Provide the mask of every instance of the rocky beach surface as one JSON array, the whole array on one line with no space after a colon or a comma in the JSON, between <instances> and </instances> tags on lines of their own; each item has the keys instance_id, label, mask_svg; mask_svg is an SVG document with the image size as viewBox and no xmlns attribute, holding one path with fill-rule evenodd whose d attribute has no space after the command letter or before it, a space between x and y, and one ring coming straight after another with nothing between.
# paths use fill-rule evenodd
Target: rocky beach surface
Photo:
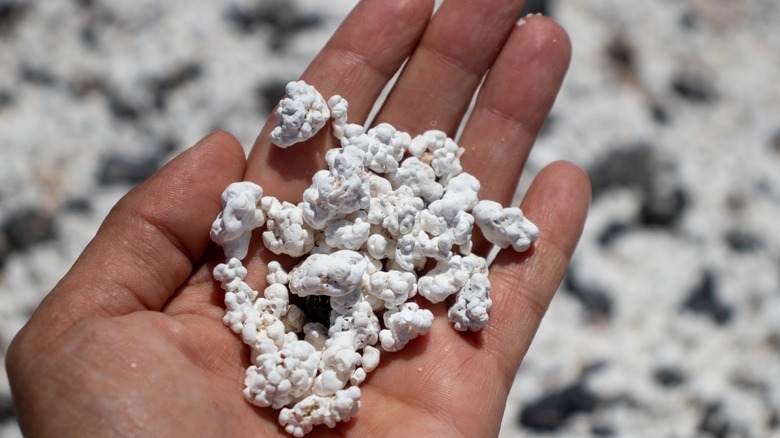
<instances>
[{"instance_id":1,"label":"rocky beach surface","mask_svg":"<svg viewBox=\"0 0 780 438\"><path fill-rule=\"evenodd\" d=\"M503 421L501 436L754 437L780 436L780 212L780 18L780 4L773 0L698 0L647 2L608 0L527 1L527 11L541 11L562 23L571 36L575 53L566 82L530 158L518 194L544 165L559 159L572 160L589 171L595 196L583 238L567 275L516 378ZM0 0L0 355L46 293L65 274L117 199L171 158L214 129L227 129L248 149L289 81L298 77L356 1L322 2L311 0L141 0L133 2L94 0ZM19 436L4 368L0 376L0 437Z\"/></svg>"}]
</instances>

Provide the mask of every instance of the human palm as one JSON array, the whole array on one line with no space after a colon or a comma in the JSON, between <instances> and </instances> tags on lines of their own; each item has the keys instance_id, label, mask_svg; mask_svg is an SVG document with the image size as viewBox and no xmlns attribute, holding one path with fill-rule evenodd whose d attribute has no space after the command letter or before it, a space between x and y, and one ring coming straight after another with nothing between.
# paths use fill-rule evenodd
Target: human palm
<instances>
[{"instance_id":1,"label":"human palm","mask_svg":"<svg viewBox=\"0 0 780 438\"><path fill-rule=\"evenodd\" d=\"M222 293L210 272L224 257L208 238L210 224L220 209L220 193L229 183L244 179L258 182L268 194L284 200L298 200L314 172L324 165L324 152L336 143L327 133L289 149L273 148L267 140L271 122L267 123L247 160L235 138L221 131L206 137L120 201L69 273L47 297L13 343L8 354L8 369L20 426L28 435L88 436L125 435L156 436L266 436L283 433L272 410L255 408L241 397L249 353L241 340L222 324ZM480 198L509 203L529 150L555 98L569 61L570 48L567 36L554 22L542 17L529 17L523 26L514 25L523 1L446 1L431 19L433 0L363 0L301 77L327 95L340 94L350 100L350 121L364 121L382 89L406 59L410 59L376 119L413 134L436 128L454 135L486 71L487 75L458 143L466 149L462 166L482 182ZM333 429L315 428L311 435L386 436L496 436L513 378L548 304L561 279L581 230L590 196L587 178L575 165L555 162L536 177L521 205L526 215L540 227L540 236L528 253L501 252L491 267L493 309L489 326L478 333L458 333L447 323L445 304L427 305L437 318L428 334L411 342L402 352L383 355L381 363L361 387L363 407L356 418ZM244 263L250 271L247 282L260 291L264 287L265 265L274 256L255 243ZM475 251L485 253L484 243L476 245Z\"/></svg>"}]
</instances>

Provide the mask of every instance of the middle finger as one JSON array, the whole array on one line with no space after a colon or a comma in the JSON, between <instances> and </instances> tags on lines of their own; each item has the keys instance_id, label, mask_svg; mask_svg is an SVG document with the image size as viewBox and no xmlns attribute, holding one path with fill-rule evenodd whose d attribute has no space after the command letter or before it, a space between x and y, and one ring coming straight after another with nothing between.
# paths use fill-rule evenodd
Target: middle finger
<instances>
[{"instance_id":1,"label":"middle finger","mask_svg":"<svg viewBox=\"0 0 780 438\"><path fill-rule=\"evenodd\" d=\"M524 2L516 0L450 0L444 2L432 19L420 42L377 117L378 122L386 121L399 129L415 135L427 130L436 129L454 135L482 78L499 53L520 13Z\"/></svg>"}]
</instances>

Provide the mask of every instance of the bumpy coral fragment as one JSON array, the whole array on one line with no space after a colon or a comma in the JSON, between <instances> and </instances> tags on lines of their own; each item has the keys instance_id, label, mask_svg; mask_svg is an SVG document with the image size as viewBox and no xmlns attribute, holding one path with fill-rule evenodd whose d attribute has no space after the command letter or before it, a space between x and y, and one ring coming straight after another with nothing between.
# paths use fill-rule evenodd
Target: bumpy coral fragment
<instances>
[{"instance_id":1,"label":"bumpy coral fragment","mask_svg":"<svg viewBox=\"0 0 780 438\"><path fill-rule=\"evenodd\" d=\"M455 302L448 311L448 319L453 323L455 328L460 331L478 331L487 326L489 318L488 313L492 306L492 302L489 296L490 284L487 276L481 273L475 273L461 290L457 293Z\"/></svg>"},{"instance_id":2,"label":"bumpy coral fragment","mask_svg":"<svg viewBox=\"0 0 780 438\"><path fill-rule=\"evenodd\" d=\"M367 268L367 263L362 255L354 251L346 250L342 250L329 254L314 254L310 256L301 264L290 272L290 287L293 292L302 297L310 295L326 295L332 297L345 295L354 290L358 285Z\"/></svg>"},{"instance_id":3,"label":"bumpy coral fragment","mask_svg":"<svg viewBox=\"0 0 780 438\"><path fill-rule=\"evenodd\" d=\"M222 211L212 225L210 235L212 240L222 247L227 258L235 257L240 260L246 257L252 230L264 224L266 218L258 205L263 195L262 188L258 185L247 181L230 184L222 195Z\"/></svg>"},{"instance_id":4,"label":"bumpy coral fragment","mask_svg":"<svg viewBox=\"0 0 780 438\"><path fill-rule=\"evenodd\" d=\"M428 309L421 309L415 302L407 302L402 305L389 310L384 315L384 323L387 328L382 330L379 334L379 338L382 348L386 351L393 352L398 351L404 347L413 339L428 332L433 322L433 315Z\"/></svg>"},{"instance_id":5,"label":"bumpy coral fragment","mask_svg":"<svg viewBox=\"0 0 780 438\"><path fill-rule=\"evenodd\" d=\"M286 97L279 104L276 111L277 125L269 135L271 142L280 147L287 147L306 140L314 136L325 124L330 116L330 111L322 95L313 87L302 81L288 83L286 87Z\"/></svg>"},{"instance_id":6,"label":"bumpy coral fragment","mask_svg":"<svg viewBox=\"0 0 780 438\"><path fill-rule=\"evenodd\" d=\"M539 231L538 227L526 218L518 207L505 208L495 201L482 200L474 207L473 212L476 222L486 239L492 243L502 248L506 248L511 245L515 251L524 251L528 249L533 241L538 237Z\"/></svg>"}]
</instances>

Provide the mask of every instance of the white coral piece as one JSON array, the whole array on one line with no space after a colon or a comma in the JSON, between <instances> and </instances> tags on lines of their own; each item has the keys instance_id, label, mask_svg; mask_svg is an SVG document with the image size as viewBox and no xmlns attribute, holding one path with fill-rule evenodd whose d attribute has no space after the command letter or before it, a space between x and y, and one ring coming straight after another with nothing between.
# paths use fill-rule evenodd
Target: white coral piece
<instances>
[{"instance_id":1,"label":"white coral piece","mask_svg":"<svg viewBox=\"0 0 780 438\"><path fill-rule=\"evenodd\" d=\"M346 389L338 391L333 396L321 396L313 394L296 403L292 408L285 408L280 411L279 422L285 429L285 431L296 437L301 437L310 432L314 426L322 424L332 428L339 422L345 422L350 420L352 416L356 415L360 406L360 389L356 386L352 386Z\"/></svg>"},{"instance_id":2,"label":"white coral piece","mask_svg":"<svg viewBox=\"0 0 780 438\"><path fill-rule=\"evenodd\" d=\"M489 319L488 313L492 306L492 301L489 296L490 287L490 283L487 275L480 273L474 273L465 286L457 293L455 303L448 309L448 319L453 323L455 328L460 331L478 331L487 326Z\"/></svg>"},{"instance_id":3,"label":"white coral piece","mask_svg":"<svg viewBox=\"0 0 780 438\"><path fill-rule=\"evenodd\" d=\"M519 207L504 208L498 202L482 200L474 207L473 212L476 222L486 239L492 243L502 248L506 248L511 245L515 251L524 251L528 249L533 241L537 239L539 232L538 227L525 217Z\"/></svg>"},{"instance_id":4,"label":"white coral piece","mask_svg":"<svg viewBox=\"0 0 780 438\"><path fill-rule=\"evenodd\" d=\"M460 163L459 158L465 150L460 147L442 131L436 130L429 130L413 139L409 144L407 148L412 155L431 165L440 183L444 185L453 177L462 172L462 167Z\"/></svg>"},{"instance_id":5,"label":"white coral piece","mask_svg":"<svg viewBox=\"0 0 780 438\"><path fill-rule=\"evenodd\" d=\"M265 247L276 254L286 254L296 258L309 253L314 245L314 231L303 221L303 211L300 206L285 201L281 203L274 197L266 196L261 201L261 206L267 217L266 230L262 236Z\"/></svg>"},{"instance_id":6,"label":"white coral piece","mask_svg":"<svg viewBox=\"0 0 780 438\"><path fill-rule=\"evenodd\" d=\"M265 217L258 205L263 195L262 187L254 183L246 181L230 184L223 193L221 199L223 209L213 223L210 232L211 239L223 248L226 258L232 258L243 259L247 254L252 230L263 225L265 221Z\"/></svg>"},{"instance_id":7,"label":"white coral piece","mask_svg":"<svg viewBox=\"0 0 780 438\"><path fill-rule=\"evenodd\" d=\"M330 248L341 249L358 250L368 239L371 227L367 220L367 213L361 210L344 218L331 223L325 230L325 242Z\"/></svg>"},{"instance_id":8,"label":"white coral piece","mask_svg":"<svg viewBox=\"0 0 780 438\"><path fill-rule=\"evenodd\" d=\"M434 214L447 220L454 220L457 215L462 212L469 212L478 202L478 193L480 189L480 183L475 177L467 173L463 172L451 179L448 183L441 199L432 202L429 206L429 210Z\"/></svg>"},{"instance_id":9,"label":"white coral piece","mask_svg":"<svg viewBox=\"0 0 780 438\"><path fill-rule=\"evenodd\" d=\"M388 176L388 180L392 183L395 190L404 185L409 187L413 190L414 196L420 197L429 202L440 199L444 191L444 187L436 181L436 176L434 170L427 164L414 157L409 157L403 161L396 171Z\"/></svg>"},{"instance_id":10,"label":"white coral piece","mask_svg":"<svg viewBox=\"0 0 780 438\"><path fill-rule=\"evenodd\" d=\"M417 290L417 276L412 272L389 270L391 271L380 271L376 272L370 276L368 293L381 300L385 308L389 309L401 305L416 294Z\"/></svg>"},{"instance_id":11,"label":"white coral piece","mask_svg":"<svg viewBox=\"0 0 780 438\"><path fill-rule=\"evenodd\" d=\"M269 136L272 143L280 147L285 148L313 137L325 124L330 116L330 111L327 104L321 94L313 87L302 81L294 81L287 84L286 89L286 97L282 99L278 105L276 112L277 125L272 131Z\"/></svg>"},{"instance_id":12,"label":"white coral piece","mask_svg":"<svg viewBox=\"0 0 780 438\"><path fill-rule=\"evenodd\" d=\"M398 351L406 346L408 342L420 335L424 335L429 331L433 321L433 315L428 309L421 309L415 302L407 302L384 313L383 318L386 329L381 330L379 334L379 339L382 347L385 351L392 352Z\"/></svg>"},{"instance_id":13,"label":"white coral piece","mask_svg":"<svg viewBox=\"0 0 780 438\"><path fill-rule=\"evenodd\" d=\"M431 302L436 303L444 301L447 297L460 291L466 284L474 273L483 273L487 272L487 264L484 258L479 257L473 254L463 256L455 255L449 260L442 260L425 276L419 278L418 283L418 293Z\"/></svg>"},{"instance_id":14,"label":"white coral piece","mask_svg":"<svg viewBox=\"0 0 780 438\"><path fill-rule=\"evenodd\" d=\"M311 344L305 341L295 341L283 345L278 351L262 354L256 357L253 365L248 368L246 373L244 395L248 400L257 406L279 409L299 399L308 393L314 384L320 358L319 354Z\"/></svg>"},{"instance_id":15,"label":"white coral piece","mask_svg":"<svg viewBox=\"0 0 780 438\"><path fill-rule=\"evenodd\" d=\"M393 236L397 236L412 233L418 221L417 217L424 208L424 201L420 198L415 196L413 189L407 186L402 186L395 190L381 194L371 199L368 212L368 222L375 224L379 224Z\"/></svg>"},{"instance_id":16,"label":"white coral piece","mask_svg":"<svg viewBox=\"0 0 780 438\"><path fill-rule=\"evenodd\" d=\"M402 160L405 149L411 140L410 136L406 133L398 131L391 125L386 123L382 123L366 132L355 129L346 131L344 139L342 139L342 146L353 145L361 149L367 154L368 160L367 167L372 171L378 174L393 172L398 168L398 163Z\"/></svg>"},{"instance_id":17,"label":"white coral piece","mask_svg":"<svg viewBox=\"0 0 780 438\"><path fill-rule=\"evenodd\" d=\"M329 254L312 254L290 272L290 287L292 292L302 297L310 295L324 295L335 297L345 295L356 289L368 266L367 262L362 255L354 251L346 250L342 250Z\"/></svg>"},{"instance_id":18,"label":"white coral piece","mask_svg":"<svg viewBox=\"0 0 780 438\"><path fill-rule=\"evenodd\" d=\"M312 178L312 185L303 192L303 207L304 218L311 227L322 230L332 221L344 218L345 216L358 210L367 208L370 201L369 173L364 170L363 163L366 153L353 146L334 150L337 153L329 153L326 158L331 169L318 171Z\"/></svg>"}]
</instances>

